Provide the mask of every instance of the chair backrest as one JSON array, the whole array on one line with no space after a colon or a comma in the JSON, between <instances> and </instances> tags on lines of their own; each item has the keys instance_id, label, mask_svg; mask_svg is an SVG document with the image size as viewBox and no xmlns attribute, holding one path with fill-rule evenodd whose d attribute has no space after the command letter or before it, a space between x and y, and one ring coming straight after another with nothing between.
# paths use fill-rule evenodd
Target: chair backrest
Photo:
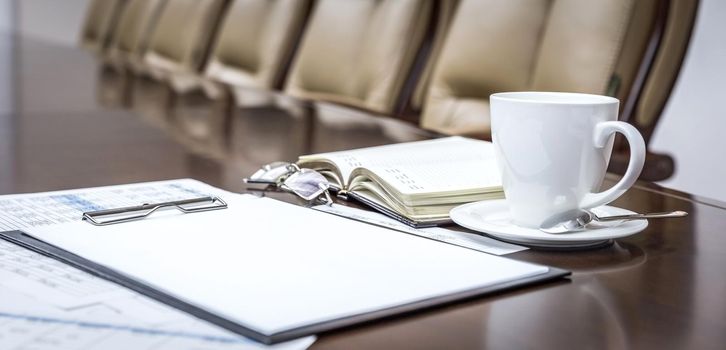
<instances>
[{"instance_id":1,"label":"chair backrest","mask_svg":"<svg viewBox=\"0 0 726 350\"><path fill-rule=\"evenodd\" d=\"M436 62L439 57L447 36L452 21L460 0L439 0L435 21L436 21L435 30L431 38L430 45L425 58L424 67L420 75L416 77L415 86L408 101L404 101L405 104L399 115L402 119L417 122L426 97Z\"/></svg>"},{"instance_id":2,"label":"chair backrest","mask_svg":"<svg viewBox=\"0 0 726 350\"><path fill-rule=\"evenodd\" d=\"M304 23L310 9L311 0L235 0L228 9L220 29L216 43L204 72L207 77L233 86L254 87L267 89L280 88L285 69L288 65L292 54L301 34Z\"/></svg>"},{"instance_id":3,"label":"chair backrest","mask_svg":"<svg viewBox=\"0 0 726 350\"><path fill-rule=\"evenodd\" d=\"M607 94L623 98L627 96L644 54L655 18L657 0L461 0L434 70L421 116L421 126L449 134L470 134L487 135L489 131L489 95L496 92L529 90L560 91Z\"/></svg>"},{"instance_id":4,"label":"chair backrest","mask_svg":"<svg viewBox=\"0 0 726 350\"><path fill-rule=\"evenodd\" d=\"M153 32L149 46L144 56L144 61L152 74L157 75L169 74L177 72L197 72L201 70L209 50L221 16L227 1L223 0L167 0Z\"/></svg>"},{"instance_id":5,"label":"chair backrest","mask_svg":"<svg viewBox=\"0 0 726 350\"><path fill-rule=\"evenodd\" d=\"M128 65L134 68L141 67L143 56L148 46L150 37L157 22L166 0L127 0L127 4L120 15L116 28L115 35L107 56L110 63L124 66Z\"/></svg>"},{"instance_id":6,"label":"chair backrest","mask_svg":"<svg viewBox=\"0 0 726 350\"><path fill-rule=\"evenodd\" d=\"M359 0L353 1L321 0L316 3L291 70L285 89L287 93L300 98L335 102L379 113L389 114L398 107L401 91L431 23L433 4L432 0Z\"/></svg>"},{"instance_id":7,"label":"chair backrest","mask_svg":"<svg viewBox=\"0 0 726 350\"><path fill-rule=\"evenodd\" d=\"M630 97L626 100L620 119L626 121L638 128L648 145L680 71L691 37L699 2L695 0L660 0L655 32L648 47L643 66L649 68L640 70L631 90ZM657 153L649 150L640 179L648 181L661 181L673 176L676 166L675 161L670 155ZM619 136L616 140L608 171L623 174L627 168L629 160L627 143Z\"/></svg>"},{"instance_id":8,"label":"chair backrest","mask_svg":"<svg viewBox=\"0 0 726 350\"><path fill-rule=\"evenodd\" d=\"M125 0L91 0L87 9L83 26L81 31L80 46L96 54L100 54L107 48L111 41L119 13L125 4Z\"/></svg>"},{"instance_id":9,"label":"chair backrest","mask_svg":"<svg viewBox=\"0 0 726 350\"><path fill-rule=\"evenodd\" d=\"M646 141L649 141L666 104L679 73L689 45L699 3L699 0L660 0L659 14L656 29L659 33L652 38L647 59L648 69L643 71L640 78L636 83L632 96L627 102L621 118L636 126L643 135Z\"/></svg>"}]
</instances>

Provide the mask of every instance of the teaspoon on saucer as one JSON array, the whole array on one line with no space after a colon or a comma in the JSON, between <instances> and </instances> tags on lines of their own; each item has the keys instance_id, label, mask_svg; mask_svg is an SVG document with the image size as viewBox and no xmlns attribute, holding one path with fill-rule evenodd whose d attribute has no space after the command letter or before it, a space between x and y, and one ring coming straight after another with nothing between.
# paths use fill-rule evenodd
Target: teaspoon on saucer
<instances>
[{"instance_id":1,"label":"teaspoon on saucer","mask_svg":"<svg viewBox=\"0 0 726 350\"><path fill-rule=\"evenodd\" d=\"M654 218L669 218L684 217L689 214L684 211L676 211L652 213L620 215L600 217L590 211L577 209L566 212L552 217L546 220L541 224L539 229L544 232L549 233L556 234L574 232L580 231L584 229L586 225L593 221L600 222L637 220Z\"/></svg>"}]
</instances>

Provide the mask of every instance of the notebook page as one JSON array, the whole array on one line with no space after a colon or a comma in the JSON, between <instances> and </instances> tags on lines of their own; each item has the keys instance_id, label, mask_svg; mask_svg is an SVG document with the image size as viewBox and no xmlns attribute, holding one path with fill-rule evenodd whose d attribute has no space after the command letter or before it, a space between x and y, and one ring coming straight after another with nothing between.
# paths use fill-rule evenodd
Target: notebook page
<instances>
[{"instance_id":1,"label":"notebook page","mask_svg":"<svg viewBox=\"0 0 726 350\"><path fill-rule=\"evenodd\" d=\"M354 169L360 167L366 168L404 195L411 195L444 192L458 192L462 190L477 190L474 192L501 187L501 182L493 145L489 142L457 137L381 146L322 154L315 156L330 159L338 165L343 177L348 178Z\"/></svg>"}]
</instances>

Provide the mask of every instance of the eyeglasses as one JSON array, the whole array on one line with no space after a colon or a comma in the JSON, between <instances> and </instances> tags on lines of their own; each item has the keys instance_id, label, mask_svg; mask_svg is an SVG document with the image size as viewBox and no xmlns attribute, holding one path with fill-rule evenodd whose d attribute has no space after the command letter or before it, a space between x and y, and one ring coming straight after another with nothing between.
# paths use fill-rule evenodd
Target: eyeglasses
<instances>
[{"instance_id":1,"label":"eyeglasses","mask_svg":"<svg viewBox=\"0 0 726 350\"><path fill-rule=\"evenodd\" d=\"M248 178L244 179L245 183L252 183L272 185L280 189L290 192L307 201L321 201L328 205L332 205L333 202L329 193L330 185L327 179L316 170L305 168L301 168L297 165L293 163L281 162L275 162L265 165Z\"/></svg>"}]
</instances>

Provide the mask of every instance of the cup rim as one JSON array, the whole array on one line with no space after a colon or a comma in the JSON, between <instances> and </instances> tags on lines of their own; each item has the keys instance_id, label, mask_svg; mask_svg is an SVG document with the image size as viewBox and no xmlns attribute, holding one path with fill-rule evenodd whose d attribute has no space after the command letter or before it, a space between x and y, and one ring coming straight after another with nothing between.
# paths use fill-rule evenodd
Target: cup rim
<instances>
[{"instance_id":1,"label":"cup rim","mask_svg":"<svg viewBox=\"0 0 726 350\"><path fill-rule=\"evenodd\" d=\"M580 93L564 92L527 91L526 91L520 91L516 92L505 92L495 93L490 95L490 100L498 100L510 102L538 104L563 105L600 105L615 104L620 103L618 99L613 97L601 95Z\"/></svg>"}]
</instances>

